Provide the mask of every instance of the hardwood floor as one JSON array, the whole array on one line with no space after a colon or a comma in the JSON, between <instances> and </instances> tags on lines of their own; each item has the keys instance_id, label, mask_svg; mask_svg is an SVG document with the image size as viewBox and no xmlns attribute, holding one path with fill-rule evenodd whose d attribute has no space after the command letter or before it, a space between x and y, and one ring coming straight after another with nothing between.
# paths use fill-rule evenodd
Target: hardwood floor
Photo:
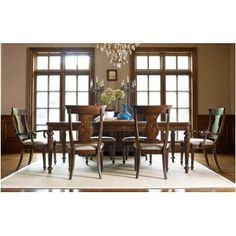
<instances>
[{"instance_id":1,"label":"hardwood floor","mask_svg":"<svg viewBox=\"0 0 236 236\"><path fill-rule=\"evenodd\" d=\"M7 192L65 192L82 192L86 191L93 192L147 192L235 192L235 189L228 189L206 188L204 189L154 189L150 190L150 189L143 190L137 189L128 190L116 189L118 190L110 189L106 190L100 189L96 190L92 189L91 190L71 189L2 189L2 191ZM209 155L210 169L220 174L235 183L235 157L232 155L226 155L218 154L218 160L220 165L222 169L222 173L219 173L216 167L211 155ZM9 175L14 172L18 162L19 158L19 154L10 154L6 155L1 155L1 178ZM196 154L195 160L202 164L206 166L205 160L202 154L198 153L200 154ZM21 168L27 165L28 159L28 154L25 154L21 167ZM33 162L41 158L41 154L36 153L33 158ZM59 156L60 158L60 153Z\"/></svg>"}]
</instances>

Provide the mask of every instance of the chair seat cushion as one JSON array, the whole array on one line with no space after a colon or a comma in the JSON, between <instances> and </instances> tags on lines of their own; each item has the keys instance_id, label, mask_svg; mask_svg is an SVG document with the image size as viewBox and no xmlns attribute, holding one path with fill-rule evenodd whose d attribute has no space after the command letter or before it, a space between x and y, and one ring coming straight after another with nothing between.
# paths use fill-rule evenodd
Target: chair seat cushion
<instances>
[{"instance_id":1,"label":"chair seat cushion","mask_svg":"<svg viewBox=\"0 0 236 236\"><path fill-rule=\"evenodd\" d=\"M95 151L97 147L98 143L96 142L92 143L86 143L80 144L82 143L76 144L75 145L75 151ZM102 149L104 145L104 143L101 143L101 145L100 149Z\"/></svg>"},{"instance_id":2,"label":"chair seat cushion","mask_svg":"<svg viewBox=\"0 0 236 236\"><path fill-rule=\"evenodd\" d=\"M131 143L135 142L135 136L131 136L127 137L124 137L122 140L122 142L131 142ZM142 136L140 136L139 139L141 141L146 139L146 137Z\"/></svg>"},{"instance_id":3,"label":"chair seat cushion","mask_svg":"<svg viewBox=\"0 0 236 236\"><path fill-rule=\"evenodd\" d=\"M165 144L162 143L140 143L141 150L148 150L152 151L154 150L158 150L158 151L163 149L163 145ZM133 144L136 149L136 143ZM169 145L170 144L167 144L167 149Z\"/></svg>"},{"instance_id":4,"label":"chair seat cushion","mask_svg":"<svg viewBox=\"0 0 236 236\"><path fill-rule=\"evenodd\" d=\"M190 144L198 146L203 143L204 139L202 138L190 138ZM205 145L213 145L213 141L208 139L205 140Z\"/></svg>"},{"instance_id":5,"label":"chair seat cushion","mask_svg":"<svg viewBox=\"0 0 236 236\"><path fill-rule=\"evenodd\" d=\"M102 142L116 142L116 139L114 137L106 136L102 136ZM97 136L92 136L91 139L95 141L97 141L99 137Z\"/></svg>"},{"instance_id":6,"label":"chair seat cushion","mask_svg":"<svg viewBox=\"0 0 236 236\"><path fill-rule=\"evenodd\" d=\"M37 145L47 145L47 139L34 139L34 143ZM30 140L32 139L28 139L22 142L26 145L33 145L32 141Z\"/></svg>"}]
</instances>

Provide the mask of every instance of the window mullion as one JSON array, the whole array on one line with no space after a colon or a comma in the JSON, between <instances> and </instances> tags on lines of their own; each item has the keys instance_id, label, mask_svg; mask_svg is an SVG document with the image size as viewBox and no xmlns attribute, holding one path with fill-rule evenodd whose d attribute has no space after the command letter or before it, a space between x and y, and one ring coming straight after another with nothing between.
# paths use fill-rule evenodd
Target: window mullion
<instances>
[{"instance_id":1,"label":"window mullion","mask_svg":"<svg viewBox=\"0 0 236 236\"><path fill-rule=\"evenodd\" d=\"M166 91L165 84L165 69L164 71L165 65L164 55L163 53L160 55L161 59L161 92L160 90L161 94L161 105L165 104L166 102L165 95Z\"/></svg>"},{"instance_id":2,"label":"window mullion","mask_svg":"<svg viewBox=\"0 0 236 236\"><path fill-rule=\"evenodd\" d=\"M49 95L50 91L50 86L49 88L50 84L49 80L50 76L48 73L47 77L47 81L48 85L46 86L48 86L47 95L47 119L48 123L50 120L49 119L50 105L49 99L50 97Z\"/></svg>"},{"instance_id":3,"label":"window mullion","mask_svg":"<svg viewBox=\"0 0 236 236\"><path fill-rule=\"evenodd\" d=\"M65 55L64 51L61 55L61 64L60 81L60 120L63 121L65 120Z\"/></svg>"}]
</instances>

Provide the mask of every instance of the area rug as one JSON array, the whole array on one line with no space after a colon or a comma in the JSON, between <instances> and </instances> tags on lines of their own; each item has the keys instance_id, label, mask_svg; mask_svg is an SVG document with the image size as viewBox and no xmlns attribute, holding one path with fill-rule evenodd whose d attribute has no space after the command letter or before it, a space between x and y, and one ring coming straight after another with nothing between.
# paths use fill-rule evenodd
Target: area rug
<instances>
[{"instance_id":1,"label":"area rug","mask_svg":"<svg viewBox=\"0 0 236 236\"><path fill-rule=\"evenodd\" d=\"M141 163L140 175L138 179L135 178L134 164L134 160L130 157L124 166L121 158L117 158L114 166L109 159L104 159L104 169L102 173L102 179L98 179L98 174L96 168L96 160L90 160L88 165L85 164L85 157L76 157L74 173L72 180L69 180L68 163L64 163L60 160L53 167L52 175L42 169L42 161L40 160L6 177L1 180L1 188L64 188L68 189L72 188L83 189L148 189L173 188L177 189L186 188L235 188L235 184L204 166L195 161L194 166L194 170L189 170L189 174L186 174L182 165L180 165L178 157L173 164L170 160L169 169L166 181L163 176L161 156L153 155L153 161L152 166L143 156Z\"/></svg>"}]
</instances>

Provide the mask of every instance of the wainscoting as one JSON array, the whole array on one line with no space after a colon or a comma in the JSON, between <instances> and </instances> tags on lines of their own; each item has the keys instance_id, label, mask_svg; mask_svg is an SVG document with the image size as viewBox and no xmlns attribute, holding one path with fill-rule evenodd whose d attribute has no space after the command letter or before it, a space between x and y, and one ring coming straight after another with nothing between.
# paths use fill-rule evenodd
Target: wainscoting
<instances>
[{"instance_id":1,"label":"wainscoting","mask_svg":"<svg viewBox=\"0 0 236 236\"><path fill-rule=\"evenodd\" d=\"M13 124L12 120L11 115L1 115L1 152L4 153L16 153L20 152L20 145L18 140L17 140Z\"/></svg>"},{"instance_id":2,"label":"wainscoting","mask_svg":"<svg viewBox=\"0 0 236 236\"><path fill-rule=\"evenodd\" d=\"M11 117L10 115L1 115L1 152L4 153L17 153L20 151L19 147L20 147L19 143L16 137ZM235 115L226 115L226 119L225 126L224 130L218 145L218 152L221 153L230 154L234 154L235 152ZM203 130L207 128L208 122L208 115L198 115L197 127L199 130Z\"/></svg>"}]
</instances>

